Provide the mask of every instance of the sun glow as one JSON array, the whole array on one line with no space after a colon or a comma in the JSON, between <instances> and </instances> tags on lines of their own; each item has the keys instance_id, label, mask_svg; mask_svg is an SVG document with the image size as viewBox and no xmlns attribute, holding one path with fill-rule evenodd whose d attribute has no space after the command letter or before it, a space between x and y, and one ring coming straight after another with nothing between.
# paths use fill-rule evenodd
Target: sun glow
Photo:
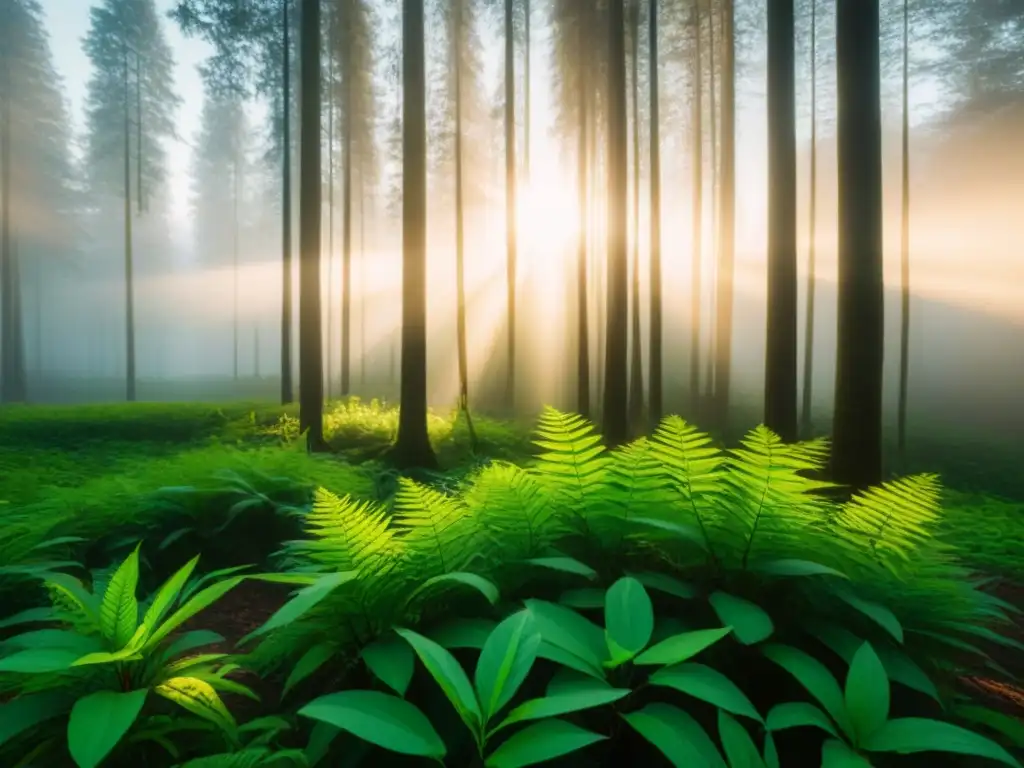
<instances>
[{"instance_id":1,"label":"sun glow","mask_svg":"<svg viewBox=\"0 0 1024 768\"><path fill-rule=\"evenodd\" d=\"M547 173L542 176L533 178L528 184L524 184L518 196L517 231L524 271L530 271L551 264L553 260L564 259L572 251L579 229L578 209L571 185L554 173Z\"/></svg>"}]
</instances>

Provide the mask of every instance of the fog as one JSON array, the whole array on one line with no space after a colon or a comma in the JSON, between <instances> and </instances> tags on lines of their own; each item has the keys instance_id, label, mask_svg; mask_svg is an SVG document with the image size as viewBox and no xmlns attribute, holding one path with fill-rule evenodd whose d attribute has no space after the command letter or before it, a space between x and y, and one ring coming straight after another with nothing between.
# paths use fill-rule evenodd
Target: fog
<instances>
[{"instance_id":1,"label":"fog","mask_svg":"<svg viewBox=\"0 0 1024 768\"><path fill-rule=\"evenodd\" d=\"M908 424L911 440L937 434L1024 448L1024 215L1024 86L993 88L981 102L958 91L961 81L923 72L912 76L910 155L910 261L911 287ZM162 14L171 4L157 3L172 53L181 113L190 115L189 135L155 136L166 168L143 181L146 200L130 199L139 400L272 400L280 397L281 281L280 164L274 156L267 99L247 102L243 169L238 179L200 161L204 146L218 137L201 123L205 94L195 68L213 49L185 39ZM19 255L9 300L18 304L28 400L33 403L116 401L125 397L124 201L116 193L100 194L88 169L90 132L101 131L87 94L91 71L62 71L65 129L47 140L67 142L69 160L58 197L39 177L53 174L53 157L13 128L14 182L8 186L11 248ZM528 415L545 403L573 408L574 283L577 229L575 138L561 126L549 25L539 9L532 43L530 176L520 186L519 367L516 409ZM398 398L401 256L400 201L393 197L401 167L393 146L396 92L382 64L376 82L375 151L355 175L364 185L352 215L352 392L362 397ZM506 406L504 165L498 32L482 23L481 103L473 119L473 158L467 169L467 282L472 403L484 410ZM759 417L765 346L766 178L763 34L751 23L742 28L737 93L737 264L733 337L733 393L738 422L750 427ZM667 53L661 95L666 407L701 422L701 413L688 413L691 275L690 93L685 56ZM816 252L817 256L813 402L816 431L828 432L835 360L836 173L831 39L826 20L819 44ZM430 402L444 411L456 398L453 184L443 131L431 132L430 210L428 304ZM894 425L899 354L900 290L900 106L891 50L883 46L886 281L886 395ZM329 144L323 144L325 200L333 183L335 209L323 208L324 335L329 395L339 394L343 197L340 184L340 142L334 140L335 170L328 172ZM805 311L809 218L809 97L805 59L798 66L801 313ZM647 65L641 68L641 188L639 232L642 321L646 346L649 236ZM704 345L710 342L714 269L714 195L709 142L705 160ZM89 19L60 18L60 0L47 0L41 20L65 40ZM601 238L590 238L591 267L602 270ZM598 360L597 302L592 296L592 359ZM294 256L297 263L298 184L294 183ZM381 47L395 34L381 30ZM130 173L143 177L133 158Z\"/></svg>"}]
</instances>

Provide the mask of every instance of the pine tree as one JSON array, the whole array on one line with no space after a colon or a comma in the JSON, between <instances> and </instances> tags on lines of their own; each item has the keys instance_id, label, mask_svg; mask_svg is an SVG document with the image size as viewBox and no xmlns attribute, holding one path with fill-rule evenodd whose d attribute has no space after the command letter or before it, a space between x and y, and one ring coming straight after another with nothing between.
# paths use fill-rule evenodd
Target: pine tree
<instances>
[{"instance_id":1,"label":"pine tree","mask_svg":"<svg viewBox=\"0 0 1024 768\"><path fill-rule=\"evenodd\" d=\"M163 141L174 136L173 112L179 101L172 88L173 57L163 33L153 0L106 0L91 10L91 27L84 40L84 49L93 64L93 74L88 84L86 107L87 136L86 163L89 193L97 202L101 216L111 213L112 204L120 198L124 212L124 256L126 367L126 400L133 401L136 395L136 360L134 296L134 255L132 249L133 202L137 204L137 213L145 212L151 199L161 193L166 173Z\"/></svg>"},{"instance_id":2,"label":"pine tree","mask_svg":"<svg viewBox=\"0 0 1024 768\"><path fill-rule=\"evenodd\" d=\"M0 5L0 402L24 401L29 394L25 352L24 279L35 275L33 323L36 345L40 349L41 288L39 284L44 265L51 265L72 248L77 232L75 226L67 111L59 80L53 66L41 7L36 0L4 0ZM31 269L24 268L28 262L34 263Z\"/></svg>"}]
</instances>

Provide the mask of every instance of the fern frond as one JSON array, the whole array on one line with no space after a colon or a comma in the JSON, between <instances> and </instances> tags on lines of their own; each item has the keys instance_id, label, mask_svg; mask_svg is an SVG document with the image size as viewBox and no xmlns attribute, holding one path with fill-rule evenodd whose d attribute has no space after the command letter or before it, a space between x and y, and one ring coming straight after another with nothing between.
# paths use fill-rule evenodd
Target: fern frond
<instances>
[{"instance_id":1,"label":"fern frond","mask_svg":"<svg viewBox=\"0 0 1024 768\"><path fill-rule=\"evenodd\" d=\"M411 567L417 574L428 576L460 570L473 558L478 532L476 521L461 501L407 478L401 478L394 504L394 522L399 530L407 561L413 561Z\"/></svg>"},{"instance_id":2,"label":"fern frond","mask_svg":"<svg viewBox=\"0 0 1024 768\"><path fill-rule=\"evenodd\" d=\"M908 562L918 548L932 538L933 526L939 521L941 489L937 475L923 474L890 481L857 494L842 506L835 522L845 534L861 541L879 558L894 557Z\"/></svg>"},{"instance_id":3,"label":"fern frond","mask_svg":"<svg viewBox=\"0 0 1024 768\"><path fill-rule=\"evenodd\" d=\"M558 508L568 511L584 522L591 505L600 500L606 489L606 474L609 458L598 434L592 424L579 415L564 413L549 406L543 410L536 429L536 445L543 449L532 469L552 496L552 503Z\"/></svg>"},{"instance_id":4,"label":"fern frond","mask_svg":"<svg viewBox=\"0 0 1024 768\"><path fill-rule=\"evenodd\" d=\"M380 571L386 564L394 561L401 551L401 544L390 527L386 510L380 505L371 502L355 500L349 496L339 497L323 488L315 490L312 508L305 516L305 529L312 539L288 542L281 553L314 566L325 567L335 571L357 571L363 574Z\"/></svg>"},{"instance_id":5,"label":"fern frond","mask_svg":"<svg viewBox=\"0 0 1024 768\"><path fill-rule=\"evenodd\" d=\"M762 425L755 428L741 440L741 447L729 451L725 478L731 492L723 497L722 511L736 523L724 527L727 532L744 536L742 562L744 568L749 562L756 545L776 557L784 555L790 548L806 552L809 537L824 532L830 509L824 498L814 494L825 488L833 487L831 483L811 479L802 473L821 470L826 453L825 442L818 440L787 445L772 431Z\"/></svg>"},{"instance_id":6,"label":"fern frond","mask_svg":"<svg viewBox=\"0 0 1024 768\"><path fill-rule=\"evenodd\" d=\"M530 473L512 464L492 463L481 471L465 489L464 504L490 535L489 539L507 562L535 556L544 551L560 529L552 507L538 479Z\"/></svg>"},{"instance_id":7,"label":"fern frond","mask_svg":"<svg viewBox=\"0 0 1024 768\"><path fill-rule=\"evenodd\" d=\"M651 441L645 438L641 438L612 451L608 471L609 495L614 513L627 518L636 514L646 514L650 508L673 503L673 494Z\"/></svg>"}]
</instances>

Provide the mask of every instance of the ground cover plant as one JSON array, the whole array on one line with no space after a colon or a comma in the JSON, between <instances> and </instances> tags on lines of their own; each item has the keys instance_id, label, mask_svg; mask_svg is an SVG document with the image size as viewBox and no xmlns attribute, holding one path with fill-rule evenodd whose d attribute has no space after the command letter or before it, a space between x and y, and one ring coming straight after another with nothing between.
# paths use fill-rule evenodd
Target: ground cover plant
<instances>
[{"instance_id":1,"label":"ground cover plant","mask_svg":"<svg viewBox=\"0 0 1024 768\"><path fill-rule=\"evenodd\" d=\"M616 764L631 760L688 765L897 765L946 764L932 749L961 754L965 765L1016 764L1013 750L1022 744L1020 724L974 700L958 680L969 673L997 678L1021 650L1010 638L1012 608L986 591L954 547L935 536L942 528L939 484L933 476L906 477L841 505L816 494L824 484L808 479L826 458L825 442L787 446L760 428L729 453L680 419L667 419L653 436L608 454L588 423L548 410L537 431L542 453L527 467L493 461L446 485L400 478L393 498L373 500L374 493L318 490L310 504L289 509L300 533L272 557L278 576L243 570L212 576L230 594L270 578L290 584L296 594L230 648L215 647L226 684L242 686L239 675L261 675L263 702L227 729L185 730L191 721L146 704L140 716L158 719L160 739L152 740L143 719L125 724L102 765L137 765L141 753L170 765L394 765L438 763L447 765ZM29 691L22 676L0 673L19 695L0 708L0 753L16 766L39 735L32 727L14 735L11 724ZM70 567L55 575L41 564L32 578L96 587L115 581L107 567L86 576ZM82 764L57 730L53 765ZM215 603L183 628L196 633L217 619ZM24 649L25 641L7 641L0 651L0 669ZM235 690L218 699L228 713L248 707ZM129 653L114 666L144 665ZM148 538L140 553L158 550L160 541ZM131 651L130 639L107 653ZM143 594L162 594L156 580Z\"/></svg>"}]
</instances>

